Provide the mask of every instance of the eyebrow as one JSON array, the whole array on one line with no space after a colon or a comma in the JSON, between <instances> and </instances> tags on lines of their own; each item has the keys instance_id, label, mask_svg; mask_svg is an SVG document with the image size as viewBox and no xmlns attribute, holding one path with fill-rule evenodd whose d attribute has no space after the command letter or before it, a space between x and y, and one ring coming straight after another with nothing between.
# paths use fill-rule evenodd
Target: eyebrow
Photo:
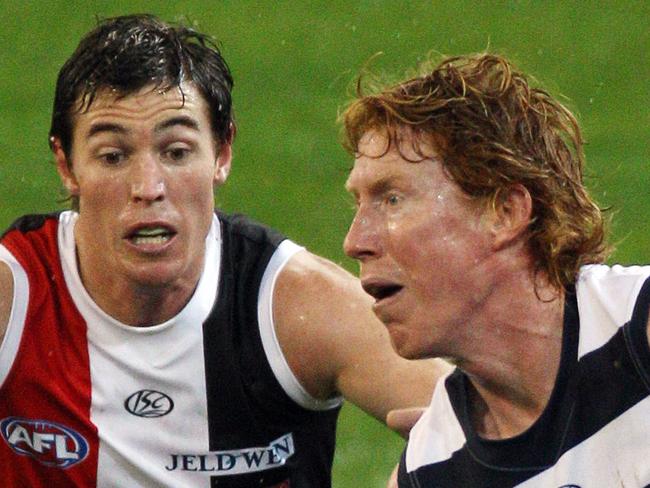
<instances>
[{"instance_id":1,"label":"eyebrow","mask_svg":"<svg viewBox=\"0 0 650 488\"><path fill-rule=\"evenodd\" d=\"M383 193L389 189L392 188L401 181L402 178L389 175L387 176L383 176L374 181L370 183L367 189L368 193L372 195L378 195ZM354 185L351 185L349 179L345 184L345 189L350 193L354 194L354 195L358 194L358 191Z\"/></svg>"},{"instance_id":2,"label":"eyebrow","mask_svg":"<svg viewBox=\"0 0 650 488\"><path fill-rule=\"evenodd\" d=\"M190 129L198 131L199 129L199 124L195 119L188 116L177 116L166 120L160 123L155 127L154 131L158 133L162 132L170 128L177 126L181 126L186 127Z\"/></svg>"},{"instance_id":3,"label":"eyebrow","mask_svg":"<svg viewBox=\"0 0 650 488\"><path fill-rule=\"evenodd\" d=\"M371 184L368 190L371 195L381 195L390 189L391 189L398 185L401 180L401 177L385 176L377 180Z\"/></svg>"},{"instance_id":4,"label":"eyebrow","mask_svg":"<svg viewBox=\"0 0 650 488\"><path fill-rule=\"evenodd\" d=\"M98 123L92 125L89 130L87 136L89 138L97 134L107 132L121 134L126 134L130 132L128 129L118 124L110 123Z\"/></svg>"},{"instance_id":5,"label":"eyebrow","mask_svg":"<svg viewBox=\"0 0 650 488\"><path fill-rule=\"evenodd\" d=\"M159 133L176 126L182 126L194 130L199 130L199 123L194 119L188 116L176 116L162 122L155 126L154 131ZM125 135L131 132L131 130L121 125L109 122L103 123L100 122L92 125L88 131L87 138L106 132Z\"/></svg>"}]
</instances>

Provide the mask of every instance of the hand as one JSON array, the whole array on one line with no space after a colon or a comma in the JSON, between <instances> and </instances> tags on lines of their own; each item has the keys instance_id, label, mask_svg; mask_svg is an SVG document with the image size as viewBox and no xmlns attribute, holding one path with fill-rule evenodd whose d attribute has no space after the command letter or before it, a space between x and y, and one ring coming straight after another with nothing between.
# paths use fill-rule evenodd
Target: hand
<instances>
[{"instance_id":1,"label":"hand","mask_svg":"<svg viewBox=\"0 0 650 488\"><path fill-rule=\"evenodd\" d=\"M387 483L386 488L398 488L398 469L399 465L398 466L397 464L392 472L390 477Z\"/></svg>"},{"instance_id":2,"label":"hand","mask_svg":"<svg viewBox=\"0 0 650 488\"><path fill-rule=\"evenodd\" d=\"M425 411L425 407L414 407L410 408L398 409L388 412L386 419L386 425L391 429L399 434L404 438L408 438L409 432Z\"/></svg>"},{"instance_id":3,"label":"hand","mask_svg":"<svg viewBox=\"0 0 650 488\"><path fill-rule=\"evenodd\" d=\"M425 407L412 407L408 408L391 410L386 417L386 425L391 429L399 434L404 438L408 438L409 432L425 411ZM390 477L385 488L398 488L398 469L399 465L396 465L392 472Z\"/></svg>"}]
</instances>

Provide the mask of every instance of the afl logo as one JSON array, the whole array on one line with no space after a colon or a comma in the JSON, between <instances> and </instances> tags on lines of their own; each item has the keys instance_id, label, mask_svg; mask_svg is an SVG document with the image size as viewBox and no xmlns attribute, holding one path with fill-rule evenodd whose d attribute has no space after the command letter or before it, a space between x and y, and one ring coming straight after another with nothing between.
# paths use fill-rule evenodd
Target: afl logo
<instances>
[{"instance_id":1,"label":"afl logo","mask_svg":"<svg viewBox=\"0 0 650 488\"><path fill-rule=\"evenodd\" d=\"M8 417L0 421L0 433L8 445L15 453L33 458L46 466L62 468L67 468L84 460L88 454L89 448L88 443L85 438L72 429L61 424L44 420L37 420L15 417Z\"/></svg>"},{"instance_id":2,"label":"afl logo","mask_svg":"<svg viewBox=\"0 0 650 488\"><path fill-rule=\"evenodd\" d=\"M174 403L170 397L164 393L153 390L140 390L129 396L125 401L124 405L127 411L134 415L141 417L150 418L161 417L170 413L174 407Z\"/></svg>"}]
</instances>

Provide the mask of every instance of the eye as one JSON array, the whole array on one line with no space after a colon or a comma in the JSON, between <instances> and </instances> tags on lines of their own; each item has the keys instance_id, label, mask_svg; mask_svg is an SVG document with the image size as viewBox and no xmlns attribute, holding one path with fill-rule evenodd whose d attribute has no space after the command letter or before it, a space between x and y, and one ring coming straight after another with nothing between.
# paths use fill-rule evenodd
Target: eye
<instances>
[{"instance_id":1,"label":"eye","mask_svg":"<svg viewBox=\"0 0 650 488\"><path fill-rule=\"evenodd\" d=\"M126 158L125 154L121 151L109 151L99 155L99 159L104 163L108 165L116 165L122 162Z\"/></svg>"},{"instance_id":2,"label":"eye","mask_svg":"<svg viewBox=\"0 0 650 488\"><path fill-rule=\"evenodd\" d=\"M176 147L171 147L165 151L165 156L172 161L181 161L187 158L190 152L190 148L179 146L174 146Z\"/></svg>"},{"instance_id":3,"label":"eye","mask_svg":"<svg viewBox=\"0 0 650 488\"><path fill-rule=\"evenodd\" d=\"M386 203L390 206L394 206L400 203L401 201L401 197L395 194L388 194L386 198Z\"/></svg>"}]
</instances>

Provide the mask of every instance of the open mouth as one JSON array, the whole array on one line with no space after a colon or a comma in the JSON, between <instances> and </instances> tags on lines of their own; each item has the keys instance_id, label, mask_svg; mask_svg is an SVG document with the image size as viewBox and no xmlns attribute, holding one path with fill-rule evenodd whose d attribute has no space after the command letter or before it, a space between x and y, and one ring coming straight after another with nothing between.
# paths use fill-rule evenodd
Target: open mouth
<instances>
[{"instance_id":1,"label":"open mouth","mask_svg":"<svg viewBox=\"0 0 650 488\"><path fill-rule=\"evenodd\" d=\"M151 226L149 227L142 227L135 230L128 235L127 238L130 242L136 245L151 245L164 244L173 238L177 233L168 227L160 226Z\"/></svg>"},{"instance_id":2,"label":"open mouth","mask_svg":"<svg viewBox=\"0 0 650 488\"><path fill-rule=\"evenodd\" d=\"M361 286L363 286L364 291L370 295L378 301L388 298L398 293L403 287L401 285L393 284L365 283Z\"/></svg>"}]
</instances>

